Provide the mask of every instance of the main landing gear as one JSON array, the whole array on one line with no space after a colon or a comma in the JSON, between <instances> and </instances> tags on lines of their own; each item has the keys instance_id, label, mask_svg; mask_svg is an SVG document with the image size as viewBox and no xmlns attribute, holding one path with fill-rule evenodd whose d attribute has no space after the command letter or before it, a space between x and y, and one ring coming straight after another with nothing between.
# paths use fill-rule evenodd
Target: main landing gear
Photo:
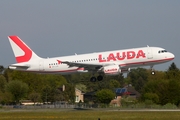
<instances>
[{"instance_id":1,"label":"main landing gear","mask_svg":"<svg viewBox=\"0 0 180 120\"><path fill-rule=\"evenodd\" d=\"M96 82L98 79L98 81L102 81L103 80L103 76L102 75L98 75L100 76L97 76L97 78L93 76L93 77L90 78L91 83L92 82Z\"/></svg>"}]
</instances>

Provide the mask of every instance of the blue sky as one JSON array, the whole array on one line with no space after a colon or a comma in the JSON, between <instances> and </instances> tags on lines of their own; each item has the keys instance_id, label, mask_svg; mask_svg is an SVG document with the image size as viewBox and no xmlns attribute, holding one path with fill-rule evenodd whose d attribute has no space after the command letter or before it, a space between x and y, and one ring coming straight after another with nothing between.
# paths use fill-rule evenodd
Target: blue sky
<instances>
[{"instance_id":1,"label":"blue sky","mask_svg":"<svg viewBox=\"0 0 180 120\"><path fill-rule=\"evenodd\" d=\"M180 67L179 42L180 44L180 0L150 0L152 1L144 0L68 0L25 0L4 0L0 2L0 56L1 54L0 63L6 67L10 64L16 62L8 40L6 36L13 35L17 35L31 47L35 53L42 57L52 57L68 55L94 52L130 48L139 47L143 47L147 45L152 46L162 47L175 54L176 58L171 62L153 67L158 70L166 70L172 62L175 62L178 67Z\"/></svg>"}]
</instances>

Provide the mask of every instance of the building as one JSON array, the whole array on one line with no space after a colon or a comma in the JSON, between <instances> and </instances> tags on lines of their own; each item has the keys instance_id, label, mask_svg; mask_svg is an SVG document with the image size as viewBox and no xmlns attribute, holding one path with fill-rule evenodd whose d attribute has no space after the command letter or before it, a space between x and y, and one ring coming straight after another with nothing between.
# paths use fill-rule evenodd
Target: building
<instances>
[{"instance_id":1,"label":"building","mask_svg":"<svg viewBox=\"0 0 180 120\"><path fill-rule=\"evenodd\" d=\"M75 89L75 103L79 103L80 101L83 102L84 102L84 93L80 90L76 88Z\"/></svg>"},{"instance_id":2,"label":"building","mask_svg":"<svg viewBox=\"0 0 180 120\"><path fill-rule=\"evenodd\" d=\"M130 84L129 86L127 86L123 88L117 88L115 89L116 97L116 98L111 101L110 104L118 107L121 106L121 100L122 96L126 96L131 97L135 99L138 99L140 97L140 93L135 90Z\"/></svg>"}]
</instances>

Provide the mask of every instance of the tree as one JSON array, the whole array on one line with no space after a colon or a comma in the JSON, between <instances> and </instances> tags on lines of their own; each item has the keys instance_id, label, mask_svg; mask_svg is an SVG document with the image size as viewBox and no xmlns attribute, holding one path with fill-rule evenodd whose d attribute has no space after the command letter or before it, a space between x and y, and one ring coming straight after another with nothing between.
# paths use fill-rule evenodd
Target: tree
<instances>
[{"instance_id":1,"label":"tree","mask_svg":"<svg viewBox=\"0 0 180 120\"><path fill-rule=\"evenodd\" d=\"M12 103L13 101L13 97L11 93L7 92L0 92L0 100L1 104L7 104L5 105Z\"/></svg>"},{"instance_id":2,"label":"tree","mask_svg":"<svg viewBox=\"0 0 180 120\"><path fill-rule=\"evenodd\" d=\"M1 74L4 70L4 68L1 64L0 66L0 72Z\"/></svg>"},{"instance_id":3,"label":"tree","mask_svg":"<svg viewBox=\"0 0 180 120\"><path fill-rule=\"evenodd\" d=\"M119 75L111 76L106 76L106 80L109 80L111 83L111 80L117 80L115 81L120 82L116 84L121 85L122 88L123 86L125 83L124 84L125 80L124 82L124 76L123 75L125 74L121 73Z\"/></svg>"},{"instance_id":4,"label":"tree","mask_svg":"<svg viewBox=\"0 0 180 120\"><path fill-rule=\"evenodd\" d=\"M176 80L169 80L168 83L168 89L167 87L168 91L168 103L171 103L177 105L177 106L180 105L180 82Z\"/></svg>"},{"instance_id":5,"label":"tree","mask_svg":"<svg viewBox=\"0 0 180 120\"><path fill-rule=\"evenodd\" d=\"M151 70L148 70L148 74L149 72L148 77L148 81L157 81L161 79L166 79L166 75L164 71L156 71L156 74L154 75L151 74Z\"/></svg>"},{"instance_id":6,"label":"tree","mask_svg":"<svg viewBox=\"0 0 180 120\"><path fill-rule=\"evenodd\" d=\"M147 83L148 79L148 73L146 69L142 68L138 68L136 69L132 69L130 73L128 74L127 78L127 80L128 78L130 83L128 83L133 85L131 86L134 86L137 91L141 93L142 91L142 87Z\"/></svg>"},{"instance_id":7,"label":"tree","mask_svg":"<svg viewBox=\"0 0 180 120\"><path fill-rule=\"evenodd\" d=\"M69 101L70 103L74 103L75 99L75 86L72 84L65 84L65 92L64 90L63 94L65 101Z\"/></svg>"},{"instance_id":8,"label":"tree","mask_svg":"<svg viewBox=\"0 0 180 120\"><path fill-rule=\"evenodd\" d=\"M159 98L157 94L155 93L145 93L143 97L144 97L145 100L150 100L154 102L152 103L158 103L159 102Z\"/></svg>"},{"instance_id":9,"label":"tree","mask_svg":"<svg viewBox=\"0 0 180 120\"><path fill-rule=\"evenodd\" d=\"M59 95L58 90L63 84L67 84L67 82L65 78L61 75L55 74L57 75L49 74L41 74L25 72L19 71L14 71L16 70L12 71L11 70L10 78L13 78L11 79L21 81L27 84L29 88L28 93L30 94L34 92L41 94L41 95L43 102L54 102L57 97L54 97Z\"/></svg>"},{"instance_id":10,"label":"tree","mask_svg":"<svg viewBox=\"0 0 180 120\"><path fill-rule=\"evenodd\" d=\"M80 90L84 92L88 91L85 89L87 89L86 85L79 83L78 85L77 83L75 87Z\"/></svg>"},{"instance_id":11,"label":"tree","mask_svg":"<svg viewBox=\"0 0 180 120\"><path fill-rule=\"evenodd\" d=\"M180 70L177 68L175 63L173 62L169 67L166 73L167 80L168 79L173 79L180 80Z\"/></svg>"},{"instance_id":12,"label":"tree","mask_svg":"<svg viewBox=\"0 0 180 120\"><path fill-rule=\"evenodd\" d=\"M169 66L168 71L174 71L172 70L176 71L180 71L179 70L174 62Z\"/></svg>"},{"instance_id":13,"label":"tree","mask_svg":"<svg viewBox=\"0 0 180 120\"><path fill-rule=\"evenodd\" d=\"M4 76L2 75L0 75L0 91L4 92L5 84L6 84L6 80Z\"/></svg>"},{"instance_id":14,"label":"tree","mask_svg":"<svg viewBox=\"0 0 180 120\"><path fill-rule=\"evenodd\" d=\"M5 77L7 82L8 82L12 80L12 76L11 78L13 70L9 69L5 69L3 73L4 77Z\"/></svg>"},{"instance_id":15,"label":"tree","mask_svg":"<svg viewBox=\"0 0 180 120\"><path fill-rule=\"evenodd\" d=\"M113 90L113 89L121 87L120 86L120 84L117 80L113 79L111 81L110 79L109 88Z\"/></svg>"},{"instance_id":16,"label":"tree","mask_svg":"<svg viewBox=\"0 0 180 120\"><path fill-rule=\"evenodd\" d=\"M143 88L143 92L142 96L146 96L145 97L150 99L150 97L147 97L147 93L155 93L157 94L159 98L159 102L158 103L162 105L166 104L167 102L168 104L168 80L162 79L158 80L154 80L148 81L148 82Z\"/></svg>"},{"instance_id":17,"label":"tree","mask_svg":"<svg viewBox=\"0 0 180 120\"><path fill-rule=\"evenodd\" d=\"M178 106L180 103L180 82L176 80L165 79L162 79L158 80L152 80L147 83L144 87L143 92L144 99L148 99L152 100L156 103L158 103L162 105L164 105L168 103L170 103L174 104Z\"/></svg>"},{"instance_id":18,"label":"tree","mask_svg":"<svg viewBox=\"0 0 180 120\"><path fill-rule=\"evenodd\" d=\"M26 96L28 91L28 85L27 84L20 81L14 80L16 81L11 81L5 86L5 90L8 92L12 94L14 102L17 103L19 103L19 100Z\"/></svg>"},{"instance_id":19,"label":"tree","mask_svg":"<svg viewBox=\"0 0 180 120\"><path fill-rule=\"evenodd\" d=\"M30 93L28 98L34 103L34 106L36 102L40 102L41 100L41 98L40 93L33 92L31 93Z\"/></svg>"},{"instance_id":20,"label":"tree","mask_svg":"<svg viewBox=\"0 0 180 120\"><path fill-rule=\"evenodd\" d=\"M102 103L109 104L111 100L115 98L115 93L112 91L108 89L103 89L99 91L96 93L96 95L98 100Z\"/></svg>"},{"instance_id":21,"label":"tree","mask_svg":"<svg viewBox=\"0 0 180 120\"><path fill-rule=\"evenodd\" d=\"M42 75L40 79L45 82L42 83L41 89L42 99L45 102L54 102L59 99L60 92L59 91L60 87L66 84L67 84L66 80L63 76L59 75Z\"/></svg>"},{"instance_id":22,"label":"tree","mask_svg":"<svg viewBox=\"0 0 180 120\"><path fill-rule=\"evenodd\" d=\"M52 99L54 99L50 96L51 94L51 87L48 85L44 86L42 89L42 94L41 92L42 97L41 95L43 102L48 103L50 100L52 103Z\"/></svg>"}]
</instances>

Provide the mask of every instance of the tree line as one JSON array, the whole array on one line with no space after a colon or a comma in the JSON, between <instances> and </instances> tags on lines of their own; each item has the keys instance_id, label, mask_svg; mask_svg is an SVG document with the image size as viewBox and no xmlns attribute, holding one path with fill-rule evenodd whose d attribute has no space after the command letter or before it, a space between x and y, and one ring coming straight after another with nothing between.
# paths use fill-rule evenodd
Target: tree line
<instances>
[{"instance_id":1,"label":"tree line","mask_svg":"<svg viewBox=\"0 0 180 120\"><path fill-rule=\"evenodd\" d=\"M70 103L74 103L75 99L75 87L83 91L84 93L93 91L96 92L96 99L93 101L100 103L108 103L116 96L114 92L115 88L121 88L131 84L142 96L136 101L139 102L150 101L156 104L163 105L169 103L174 104L179 107L180 103L180 70L173 62L166 71L156 71L156 75L151 75L151 70L143 68L132 69L131 72L127 74L127 77L125 77L121 74L117 76L105 76L103 81L93 82L88 81L92 74L88 73L79 74L73 74L64 76L56 74L55 75L51 74L39 74L19 71L7 69L0 75L0 104L15 104L20 103L21 100L30 100L34 102L41 102L46 103L50 102L52 103L58 101L66 101ZM65 91L61 90L63 85L65 85ZM84 101L88 103L88 100Z\"/></svg>"}]
</instances>

